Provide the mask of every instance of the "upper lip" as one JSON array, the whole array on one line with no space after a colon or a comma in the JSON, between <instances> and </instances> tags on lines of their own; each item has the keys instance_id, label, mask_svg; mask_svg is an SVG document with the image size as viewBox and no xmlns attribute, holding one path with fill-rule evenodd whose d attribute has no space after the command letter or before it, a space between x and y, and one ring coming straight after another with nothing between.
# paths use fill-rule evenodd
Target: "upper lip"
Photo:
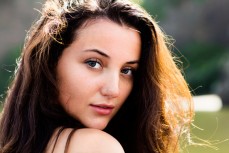
<instances>
[{"instance_id":1,"label":"upper lip","mask_svg":"<svg viewBox=\"0 0 229 153\"><path fill-rule=\"evenodd\" d=\"M109 109L113 109L114 107L114 105L108 104L89 104L92 106L104 108Z\"/></svg>"}]
</instances>

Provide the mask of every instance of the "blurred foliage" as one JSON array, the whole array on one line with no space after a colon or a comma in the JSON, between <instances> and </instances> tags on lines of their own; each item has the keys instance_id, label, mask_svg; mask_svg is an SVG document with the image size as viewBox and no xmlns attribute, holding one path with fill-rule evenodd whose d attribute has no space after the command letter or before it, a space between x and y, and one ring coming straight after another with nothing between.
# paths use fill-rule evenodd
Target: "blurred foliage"
<instances>
[{"instance_id":1,"label":"blurred foliage","mask_svg":"<svg viewBox=\"0 0 229 153\"><path fill-rule=\"evenodd\" d=\"M4 98L6 93L5 93L8 88L9 85L13 76L16 66L16 60L19 56L20 55L20 51L19 47L15 47L11 49L10 49L4 57L0 61L0 102L2 102Z\"/></svg>"},{"instance_id":2,"label":"blurred foliage","mask_svg":"<svg viewBox=\"0 0 229 153\"><path fill-rule=\"evenodd\" d=\"M151 15L157 19L161 19L160 20L164 18L165 14L167 9L172 6L176 6L180 5L183 0L142 0L141 6L142 5L149 13L150 11ZM193 2L200 3L204 2L205 1L207 0L193 0Z\"/></svg>"},{"instance_id":3,"label":"blurred foliage","mask_svg":"<svg viewBox=\"0 0 229 153\"><path fill-rule=\"evenodd\" d=\"M194 94L206 94L212 91L212 87L217 81L221 72L221 67L223 66L224 62L224 58L227 54L227 51L223 46L215 44L210 44L195 42L192 43L184 46L183 45L182 53L185 58L181 58L184 64L183 63L186 79L189 82Z\"/></svg>"},{"instance_id":4,"label":"blurred foliage","mask_svg":"<svg viewBox=\"0 0 229 153\"><path fill-rule=\"evenodd\" d=\"M227 40L224 40L217 39L217 34L222 31L213 22L222 22L218 20L213 20L213 14L205 18L208 14L211 14L214 9L210 10L207 9L214 7L214 1L209 2L207 6L205 5L208 0L185 0L187 1L179 0L143 0L142 6L158 21L159 19L159 25L163 24L169 12L170 14L172 9L173 11L181 8L180 6L187 8L192 12L188 12L185 10L177 11L175 15L179 16L179 19L184 19L186 20L176 20L176 17L173 18L172 22L181 22L173 30L168 32L176 33L183 36L176 39L175 46L178 46L178 49L174 49L175 54L182 58L180 58L183 64L185 77L190 86L192 91L194 95L204 94L208 94L214 92L214 87L220 78L221 68L228 59L224 58L228 55L228 45L222 42ZM200 15L204 17L198 19L203 24L195 23L193 19L197 19L193 15L195 9L199 9L205 6L205 11L207 10L209 12L201 12L195 15ZM190 30L192 31L181 35L184 29ZM196 36L197 32L200 34L201 38L199 39ZM164 29L167 34L168 30L166 27L162 29ZM183 38L189 38L188 41L184 41ZM220 14L220 9L217 13L213 13L217 15ZM210 30L208 28L212 26L216 26ZM202 38L210 38L205 40L200 40ZM225 3L225 1L221 1L221 5ZM189 24L181 24L186 22L187 22L187 20ZM209 36L209 32L213 34ZM227 38L225 33L224 38ZM213 40L209 41L208 40L213 38ZM227 20L222 19L223 22ZM185 15L181 15L185 12ZM194 26L194 29L190 28ZM169 25L167 25L168 29ZM185 25L185 27L182 26ZM216 37L213 36L216 35Z\"/></svg>"}]
</instances>

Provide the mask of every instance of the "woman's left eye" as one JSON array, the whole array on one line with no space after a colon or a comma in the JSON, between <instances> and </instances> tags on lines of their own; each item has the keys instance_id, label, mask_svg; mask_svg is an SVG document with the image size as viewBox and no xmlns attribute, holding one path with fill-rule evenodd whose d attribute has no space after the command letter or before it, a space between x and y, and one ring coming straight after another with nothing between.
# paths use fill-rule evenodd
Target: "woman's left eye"
<instances>
[{"instance_id":1,"label":"woman's left eye","mask_svg":"<svg viewBox=\"0 0 229 153\"><path fill-rule=\"evenodd\" d=\"M89 67L97 69L101 68L101 62L100 64L99 60L95 59L90 59L85 62Z\"/></svg>"},{"instance_id":2,"label":"woman's left eye","mask_svg":"<svg viewBox=\"0 0 229 153\"><path fill-rule=\"evenodd\" d=\"M134 72L133 68L127 67L129 68L125 68L121 70L121 73L125 74L123 75L128 75L132 76Z\"/></svg>"}]
</instances>

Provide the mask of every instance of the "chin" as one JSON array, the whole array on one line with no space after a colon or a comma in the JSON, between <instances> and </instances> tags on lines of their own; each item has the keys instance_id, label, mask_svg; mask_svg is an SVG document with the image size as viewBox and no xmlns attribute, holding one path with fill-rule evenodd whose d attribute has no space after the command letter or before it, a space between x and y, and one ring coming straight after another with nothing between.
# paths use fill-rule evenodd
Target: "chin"
<instances>
[{"instance_id":1,"label":"chin","mask_svg":"<svg viewBox=\"0 0 229 153\"><path fill-rule=\"evenodd\" d=\"M108 123L93 123L95 124L91 124L85 125L85 127L90 128L101 130L104 130L106 127Z\"/></svg>"}]
</instances>

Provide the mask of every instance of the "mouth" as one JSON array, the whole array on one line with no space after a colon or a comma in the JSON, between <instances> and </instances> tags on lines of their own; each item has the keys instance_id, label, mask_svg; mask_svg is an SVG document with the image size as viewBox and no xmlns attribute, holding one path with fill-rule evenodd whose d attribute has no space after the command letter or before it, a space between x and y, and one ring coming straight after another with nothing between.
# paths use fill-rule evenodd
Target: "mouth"
<instances>
[{"instance_id":1,"label":"mouth","mask_svg":"<svg viewBox=\"0 0 229 153\"><path fill-rule=\"evenodd\" d=\"M98 114L101 115L107 115L111 114L113 109L114 109L114 106L113 105L101 104L90 104L90 106L93 110L94 111Z\"/></svg>"}]
</instances>

